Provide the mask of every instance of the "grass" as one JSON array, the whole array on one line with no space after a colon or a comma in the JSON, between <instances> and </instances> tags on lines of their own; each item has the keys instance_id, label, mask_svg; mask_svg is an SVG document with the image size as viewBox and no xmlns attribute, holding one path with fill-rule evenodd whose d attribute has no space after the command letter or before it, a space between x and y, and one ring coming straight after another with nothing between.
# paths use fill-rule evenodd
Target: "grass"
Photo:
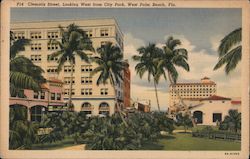
<instances>
[{"instance_id":1,"label":"grass","mask_svg":"<svg viewBox=\"0 0 250 159\"><path fill-rule=\"evenodd\" d=\"M204 138L200 138L192 137L192 135L188 133L176 133L178 134L170 135L166 136L159 139L158 142L154 143L145 143L142 148L142 150L212 150L216 151L223 150L240 150L240 143L232 141L216 140Z\"/></svg>"},{"instance_id":2,"label":"grass","mask_svg":"<svg viewBox=\"0 0 250 159\"><path fill-rule=\"evenodd\" d=\"M32 145L32 150L53 150L66 147L72 146L76 145L74 144L74 140L72 138L68 137L64 139L63 140L54 142L52 143L36 144Z\"/></svg>"}]
</instances>

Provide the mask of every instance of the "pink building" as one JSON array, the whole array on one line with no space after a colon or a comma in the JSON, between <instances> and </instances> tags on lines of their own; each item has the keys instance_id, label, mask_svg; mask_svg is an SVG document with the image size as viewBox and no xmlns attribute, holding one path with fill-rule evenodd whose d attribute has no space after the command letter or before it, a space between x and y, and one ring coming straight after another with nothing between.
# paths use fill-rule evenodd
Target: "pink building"
<instances>
[{"instance_id":1,"label":"pink building","mask_svg":"<svg viewBox=\"0 0 250 159\"><path fill-rule=\"evenodd\" d=\"M63 82L57 79L52 78L54 79L49 79L46 84L44 84L40 87L43 89L39 92L35 92L32 90L28 90L26 89L24 90L25 98L15 97L10 97L9 104L11 107L20 106L25 107L27 110L27 114L28 120L35 121L41 121L41 119L42 115L48 111L58 111L65 110L67 109L63 101Z\"/></svg>"}]
</instances>

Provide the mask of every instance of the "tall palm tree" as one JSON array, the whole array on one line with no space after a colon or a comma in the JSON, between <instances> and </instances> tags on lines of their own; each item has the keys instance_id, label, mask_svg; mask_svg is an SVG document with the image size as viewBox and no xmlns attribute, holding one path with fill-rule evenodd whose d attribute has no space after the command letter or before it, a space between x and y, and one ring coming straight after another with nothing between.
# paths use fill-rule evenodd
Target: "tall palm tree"
<instances>
[{"instance_id":1,"label":"tall palm tree","mask_svg":"<svg viewBox=\"0 0 250 159\"><path fill-rule=\"evenodd\" d=\"M29 39L21 39L15 40L14 37L13 32L10 32L10 92L11 96L25 96L22 90L25 89L31 89L36 91L40 90L40 84L44 83L46 80L43 78L42 73L44 72L40 67L33 64L31 60L23 56L17 56L20 51L25 51L25 46L29 45L30 41Z\"/></svg>"},{"instance_id":2,"label":"tall palm tree","mask_svg":"<svg viewBox=\"0 0 250 159\"><path fill-rule=\"evenodd\" d=\"M138 73L141 79L145 73L148 72L148 79L149 83L151 80L151 76L153 77L153 81L155 90L156 99L157 101L158 111L160 111L159 99L158 98L157 85L159 81L161 73L162 74L163 74L165 78L165 74L162 68L157 68L157 66L158 64L156 59L159 58L159 57L162 53L161 49L157 48L155 44L149 44L149 45L145 47L141 47L137 50L139 53L139 55L135 55L132 57L134 61L136 61L138 62L135 68L137 75Z\"/></svg>"},{"instance_id":3,"label":"tall palm tree","mask_svg":"<svg viewBox=\"0 0 250 159\"><path fill-rule=\"evenodd\" d=\"M216 70L220 68L224 65L225 65L225 70L226 74L228 74L233 70L235 69L238 63L241 59L242 55L242 46L240 45L242 38L242 28L238 28L227 35L222 39L218 49L219 56L219 60L217 64L215 65L214 70Z\"/></svg>"},{"instance_id":4,"label":"tall palm tree","mask_svg":"<svg viewBox=\"0 0 250 159\"><path fill-rule=\"evenodd\" d=\"M73 73L75 62L75 57L76 55L86 62L89 62L89 58L87 54L86 55L86 51L94 51L92 44L89 38L87 37L86 32L81 29L76 25L75 24L71 24L65 29L61 26L59 26L61 36L61 40L60 41L56 40L51 40L50 43L59 45L59 50L55 52L50 55L50 58L59 57L58 61L58 73L62 70L62 66L66 63L68 58L70 64L71 70L70 79L70 83L69 96L68 105L70 108L72 104L71 100L72 96L72 89Z\"/></svg>"},{"instance_id":5,"label":"tall palm tree","mask_svg":"<svg viewBox=\"0 0 250 159\"><path fill-rule=\"evenodd\" d=\"M123 79L123 75L122 75L127 63L123 60L123 55L120 48L119 47L114 45L110 42L109 42L105 45L97 49L98 56L92 58L93 62L95 62L98 66L95 68L91 74L92 75L99 73L101 73L100 74L97 80L97 85L102 84L107 84L107 81L109 81L111 85L112 85L114 89L115 99L115 103L117 107L119 113L125 125L127 126L127 124L122 114L121 113L121 109L118 103L116 91L116 87Z\"/></svg>"},{"instance_id":6,"label":"tall palm tree","mask_svg":"<svg viewBox=\"0 0 250 159\"><path fill-rule=\"evenodd\" d=\"M177 67L179 67L185 70L185 71L189 71L190 70L188 62L187 63L188 57L188 51L184 48L179 48L180 44L181 46L181 41L178 39L174 39L171 35L167 40L165 44L165 46L163 46L163 51L161 55L158 59L158 70L163 69L167 72L169 82L172 85L176 84L179 74L176 68ZM181 97L177 91L175 91L175 92L180 100L181 105L184 107L184 111L188 114L191 119L193 123L194 126L196 124L192 118L190 110L189 110L187 105L186 105Z\"/></svg>"}]
</instances>

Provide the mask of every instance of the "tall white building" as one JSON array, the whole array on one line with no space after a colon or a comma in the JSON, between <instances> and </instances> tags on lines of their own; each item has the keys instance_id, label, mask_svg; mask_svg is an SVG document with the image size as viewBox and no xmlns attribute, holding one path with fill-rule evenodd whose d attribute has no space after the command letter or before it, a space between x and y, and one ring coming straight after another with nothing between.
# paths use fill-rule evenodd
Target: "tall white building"
<instances>
[{"instance_id":1,"label":"tall white building","mask_svg":"<svg viewBox=\"0 0 250 159\"><path fill-rule=\"evenodd\" d=\"M59 46L50 44L50 39L55 39L60 40L60 34L58 26L66 27L70 24L74 23L85 31L92 42L92 44L95 49L111 41L115 45L119 46L123 53L123 35L115 19L110 19L100 19L78 20L52 21L24 22L15 22L11 23L11 30L14 34L16 39L24 38L31 39L31 44L25 47L25 51L23 51L19 54L31 59L34 63L39 66L45 71L44 76L46 78L57 78L64 81L64 101L68 100L70 78L70 74L73 70L73 79L72 102L76 111L84 111L89 114L95 115L102 114L113 114L115 110L115 98L122 104L123 98L123 83L120 83L115 86L116 94L118 96L115 97L114 88L109 84L96 86L96 82L99 74L95 75L91 78L90 74L97 64L84 62L80 57L76 56L76 61L75 68L71 70L70 63L66 62L62 70L58 75L57 70L57 57L49 60L49 55L54 52L59 50ZM88 56L96 56L98 54L88 51Z\"/></svg>"},{"instance_id":2,"label":"tall white building","mask_svg":"<svg viewBox=\"0 0 250 159\"><path fill-rule=\"evenodd\" d=\"M207 77L203 77L200 82L192 83L178 83L171 85L170 84L170 88L169 95L170 95L169 99L169 107L170 111L172 111L176 109L176 108L180 103L180 97L185 101L192 101L197 100L202 98L206 98L211 96L216 95L216 83L209 78Z\"/></svg>"}]
</instances>

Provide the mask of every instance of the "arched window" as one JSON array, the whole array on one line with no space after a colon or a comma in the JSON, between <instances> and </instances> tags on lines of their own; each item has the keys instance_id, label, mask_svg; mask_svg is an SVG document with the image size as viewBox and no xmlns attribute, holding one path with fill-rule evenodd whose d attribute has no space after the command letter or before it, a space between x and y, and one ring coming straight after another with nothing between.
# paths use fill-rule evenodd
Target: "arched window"
<instances>
[{"instance_id":1,"label":"arched window","mask_svg":"<svg viewBox=\"0 0 250 159\"><path fill-rule=\"evenodd\" d=\"M91 107L91 104L87 102L86 102L82 104L82 108L89 107Z\"/></svg>"},{"instance_id":2,"label":"arched window","mask_svg":"<svg viewBox=\"0 0 250 159\"><path fill-rule=\"evenodd\" d=\"M193 116L197 124L202 124L203 122L203 112L201 111L195 111L193 114Z\"/></svg>"},{"instance_id":3,"label":"arched window","mask_svg":"<svg viewBox=\"0 0 250 159\"><path fill-rule=\"evenodd\" d=\"M108 103L104 102L102 102L99 106L99 108L108 108L109 107Z\"/></svg>"},{"instance_id":4,"label":"arched window","mask_svg":"<svg viewBox=\"0 0 250 159\"><path fill-rule=\"evenodd\" d=\"M41 122L43 115L46 114L47 110L48 109L44 106L38 105L31 107L31 121Z\"/></svg>"}]
</instances>

